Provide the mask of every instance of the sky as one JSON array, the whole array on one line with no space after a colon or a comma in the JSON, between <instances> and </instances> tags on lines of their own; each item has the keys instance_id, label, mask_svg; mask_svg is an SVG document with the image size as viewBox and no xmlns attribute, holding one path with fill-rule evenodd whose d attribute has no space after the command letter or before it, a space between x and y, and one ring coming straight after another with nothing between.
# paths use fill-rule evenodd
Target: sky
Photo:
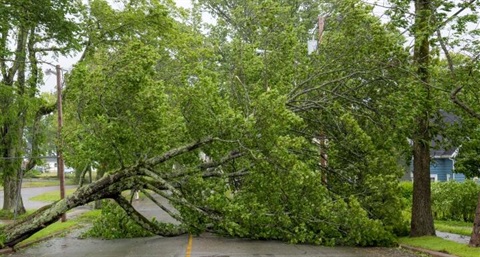
<instances>
[{"instance_id":1,"label":"sky","mask_svg":"<svg viewBox=\"0 0 480 257\"><path fill-rule=\"evenodd\" d=\"M45 61L54 64L59 64L61 67L64 73L70 71L75 63L80 59L81 53L77 53L70 56L60 56L57 58L52 57L48 58L48 56ZM44 80L44 85L40 87L40 92L52 93L56 92L56 76L54 73L50 73L46 72ZM175 0L176 4L181 7L187 8L191 7L191 0ZM52 65L44 64L42 68L45 73L48 69L55 71L55 69Z\"/></svg>"}]
</instances>

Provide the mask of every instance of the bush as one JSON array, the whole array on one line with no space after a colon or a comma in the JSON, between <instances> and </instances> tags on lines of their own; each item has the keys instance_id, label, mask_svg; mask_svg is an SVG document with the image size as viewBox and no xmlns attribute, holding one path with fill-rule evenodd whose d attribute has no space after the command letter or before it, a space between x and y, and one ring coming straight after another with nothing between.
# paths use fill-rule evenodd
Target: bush
<instances>
[{"instance_id":1,"label":"bush","mask_svg":"<svg viewBox=\"0 0 480 257\"><path fill-rule=\"evenodd\" d=\"M445 220L468 221L472 221L473 223L478 196L480 190L480 186L471 180L468 180L462 183L456 182L455 181L434 183L432 185L432 208L435 219Z\"/></svg>"},{"instance_id":2,"label":"bush","mask_svg":"<svg viewBox=\"0 0 480 257\"><path fill-rule=\"evenodd\" d=\"M404 200L405 204L406 204L410 207L411 207L413 198L413 183L410 181L401 181L399 184L401 192L402 199Z\"/></svg>"},{"instance_id":3,"label":"bush","mask_svg":"<svg viewBox=\"0 0 480 257\"><path fill-rule=\"evenodd\" d=\"M93 222L93 227L82 236L87 237L94 237L106 239L131 238L137 237L141 237L152 236L152 234L141 227L134 221L129 217L125 211L114 202L110 201L106 201L103 206L101 216Z\"/></svg>"},{"instance_id":4,"label":"bush","mask_svg":"<svg viewBox=\"0 0 480 257\"><path fill-rule=\"evenodd\" d=\"M40 176L41 176L42 173L40 171L32 169L32 170L29 171L24 174L24 178L36 178Z\"/></svg>"}]
</instances>

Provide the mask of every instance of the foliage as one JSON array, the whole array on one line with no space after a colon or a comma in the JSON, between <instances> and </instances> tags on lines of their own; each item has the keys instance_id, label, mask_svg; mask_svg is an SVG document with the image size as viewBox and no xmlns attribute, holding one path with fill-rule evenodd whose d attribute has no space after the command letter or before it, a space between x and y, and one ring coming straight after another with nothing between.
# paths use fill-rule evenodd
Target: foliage
<instances>
[{"instance_id":1,"label":"foliage","mask_svg":"<svg viewBox=\"0 0 480 257\"><path fill-rule=\"evenodd\" d=\"M468 133L468 137L464 140L463 140L460 148L459 153L455 161L455 172L461 173L465 174L466 177L471 178L478 177L480 174L480 148L479 133L478 129L474 129L471 133Z\"/></svg>"},{"instance_id":2,"label":"foliage","mask_svg":"<svg viewBox=\"0 0 480 257\"><path fill-rule=\"evenodd\" d=\"M478 195L480 192L480 185L470 179L462 183L453 181L438 183L434 183L432 186L432 208L436 219L460 221L469 221L473 222Z\"/></svg>"},{"instance_id":3,"label":"foliage","mask_svg":"<svg viewBox=\"0 0 480 257\"><path fill-rule=\"evenodd\" d=\"M408 204L406 205L411 205L413 194L413 183L410 181L401 181L399 185L401 189L401 193L402 199Z\"/></svg>"},{"instance_id":4,"label":"foliage","mask_svg":"<svg viewBox=\"0 0 480 257\"><path fill-rule=\"evenodd\" d=\"M331 9L337 15L345 15L343 21L331 20L332 29L327 33L323 51L309 57L303 43L309 37L308 30L316 14L304 6L319 8L314 0L299 3L247 1L231 6L213 1L201 1L204 6L213 10L219 15L218 26L211 26L208 36L198 34L198 28L187 27L171 19L157 0L117 10L110 7L103 1L94 1L89 15L92 24L101 23L99 32L91 25L89 34L92 45L69 76L66 101L65 154L70 163L82 168L89 163L111 171L132 165L142 158L151 157L183 142L202 137L215 137L219 140L202 148L200 153L190 153L168 162L156 171L163 176L173 175L164 184L175 186L170 199L180 213L181 221L194 233L203 232L210 223L220 232L231 235L332 245L390 245L394 240L394 234L405 230L405 223L397 212L402 209L397 182L399 171L396 145L399 135L377 132L391 129L363 117L382 111L379 107L392 100L386 97L395 90L382 84L393 85L392 79L380 82L380 77L396 77L395 72L389 70L389 60L401 57L398 35L386 30L364 5L354 0ZM328 185L322 184L322 170L318 165L318 145L311 142L323 130L330 138L329 152ZM207 171L221 173L225 176L203 178L206 172L198 168L198 154L204 154L212 160L220 160L231 153L242 153L241 158ZM159 14L154 25L158 30L142 24L150 13ZM116 25L122 20L128 20L128 33ZM340 87L344 97L338 97L327 92ZM369 95L372 99L368 105L356 104L352 109L351 102L363 102ZM360 35L362 40L357 44L342 44L349 40L358 40ZM321 76L314 76L319 69L329 67ZM313 107L305 109L303 103L316 102ZM240 171L246 172L239 177L228 177ZM326 122L312 121L311 117L319 117ZM359 4L354 9L350 3ZM357 86L363 90L352 91ZM320 99L325 94L328 100ZM325 83L328 87L317 87Z\"/></svg>"},{"instance_id":5,"label":"foliage","mask_svg":"<svg viewBox=\"0 0 480 257\"><path fill-rule=\"evenodd\" d=\"M23 170L28 170L35 166L37 159L33 158L44 153L40 145L45 139L42 134L43 127L41 123L42 117L52 112L55 108L38 94L39 88L42 83L43 72L40 66L47 56L70 53L81 48L81 38L79 13L83 6L80 1L54 0L27 1L23 0L17 1L6 0L2 2L0 25L0 100L0 150L2 154L0 160L0 170L6 195L3 199L3 210L14 210L21 213L25 211L22 202L18 199L21 195L21 187L20 183ZM26 164L22 170L22 161L22 157L27 157Z\"/></svg>"},{"instance_id":6,"label":"foliage","mask_svg":"<svg viewBox=\"0 0 480 257\"><path fill-rule=\"evenodd\" d=\"M103 205L101 214L98 218L94 220L93 225L83 236L90 237L96 237L106 239L128 238L141 237L151 236L152 233L143 229L137 224L127 215L125 211L116 204L110 201L106 201Z\"/></svg>"},{"instance_id":7,"label":"foliage","mask_svg":"<svg viewBox=\"0 0 480 257\"><path fill-rule=\"evenodd\" d=\"M25 173L24 178L35 178L41 175L41 172L36 170L30 170L29 172Z\"/></svg>"}]
</instances>

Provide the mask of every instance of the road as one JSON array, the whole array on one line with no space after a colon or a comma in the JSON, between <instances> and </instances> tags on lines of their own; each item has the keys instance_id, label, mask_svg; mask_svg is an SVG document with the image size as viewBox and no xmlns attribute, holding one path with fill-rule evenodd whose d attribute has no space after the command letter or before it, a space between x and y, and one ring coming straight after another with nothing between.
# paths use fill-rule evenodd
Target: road
<instances>
[{"instance_id":1,"label":"road","mask_svg":"<svg viewBox=\"0 0 480 257\"><path fill-rule=\"evenodd\" d=\"M78 257L164 257L265 257L281 257L296 256L315 257L319 256L340 257L417 257L413 253L397 248L365 248L343 247L327 247L308 245L296 245L275 241L267 241L220 237L207 233L197 236L190 236L186 235L168 238L157 237L115 240L79 239L77 231L62 238L51 239L9 255L13 257L57 257L61 256ZM145 199L135 203L135 207L147 216L166 221L173 221L150 201ZM32 203L32 206L42 205L46 203L33 203L26 198L57 188L26 188L22 190L27 210L32 207L26 204ZM0 196L3 200L3 191Z\"/></svg>"},{"instance_id":2,"label":"road","mask_svg":"<svg viewBox=\"0 0 480 257\"><path fill-rule=\"evenodd\" d=\"M309 257L325 256L336 257L414 257L417 255L396 248L363 248L341 247L326 247L307 245L295 245L274 241L263 241L228 238L222 238L206 233L199 236L191 237L186 235L170 238L157 237L115 240L108 240L80 239L70 236L50 240L10 255L17 257L57 257L61 256L76 257L182 257L274 257L300 256Z\"/></svg>"}]
</instances>

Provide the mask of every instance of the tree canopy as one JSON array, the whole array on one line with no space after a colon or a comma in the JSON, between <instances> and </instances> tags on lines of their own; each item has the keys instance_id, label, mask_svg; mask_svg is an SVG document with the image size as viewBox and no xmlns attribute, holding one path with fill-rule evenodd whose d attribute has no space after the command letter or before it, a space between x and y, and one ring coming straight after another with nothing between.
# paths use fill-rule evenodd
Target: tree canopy
<instances>
[{"instance_id":1,"label":"tree canopy","mask_svg":"<svg viewBox=\"0 0 480 257\"><path fill-rule=\"evenodd\" d=\"M454 30L459 40L475 17L461 14L467 7L475 11L473 1L458 5L433 1L415 1L415 14L410 15L410 1L391 1L390 20L386 23L372 13L374 7L360 0L330 1L289 0L277 1L241 0L237 1L197 0L190 11L177 8L171 1L153 0L130 0L111 5L107 0L91 0L85 5L69 5L64 1L44 1L41 14L32 14L39 27L29 32L32 38L46 38L57 47L47 49L61 53L82 49L81 58L67 77L65 92L65 125L62 132L63 150L68 164L84 172L93 167L106 173L95 182L81 185L73 195L35 213L25 222L5 228L5 245L14 245L43 226L54 222L62 212L90 201L111 198L147 231L164 236L209 231L227 235L329 245L393 245L396 236L405 234L409 231L403 216L398 182L412 156L415 173L414 205L410 235L435 234L431 217L429 164L431 141L448 131L437 119L444 110L460 113L451 103L464 104L462 109L475 114L475 85L476 61L446 51L443 58L438 51L463 44L443 38L440 31L448 25ZM150 198L156 193L169 200L176 210L157 204L181 224L176 225L146 220L121 193L126 190L141 191ZM17 75L16 80L0 92L1 104L15 103L20 107L19 95L22 76ZM14 16L2 16L2 22L20 30L24 27L13 14L26 6L8 2L6 10ZM6 52L8 42L5 38L2 49L4 63L25 69L19 51ZM13 114L0 117L2 124L10 124L20 108L1 107L0 111ZM41 73L32 84L30 98L40 102L36 93ZM408 48L402 28L414 38L413 50ZM477 156L475 137L464 146ZM214 23L202 23L201 13L210 13ZM316 49L308 51L306 42L316 40ZM30 65L29 77L35 74L36 66ZM6 68L3 83L8 84L9 74ZM25 121L35 121L34 110ZM455 6L461 10L449 17ZM473 167L465 162L465 173ZM29 54L36 47L21 51ZM452 83L457 81L464 83L457 87ZM15 55L18 61L6 60ZM473 41L469 49L476 49Z\"/></svg>"}]
</instances>

